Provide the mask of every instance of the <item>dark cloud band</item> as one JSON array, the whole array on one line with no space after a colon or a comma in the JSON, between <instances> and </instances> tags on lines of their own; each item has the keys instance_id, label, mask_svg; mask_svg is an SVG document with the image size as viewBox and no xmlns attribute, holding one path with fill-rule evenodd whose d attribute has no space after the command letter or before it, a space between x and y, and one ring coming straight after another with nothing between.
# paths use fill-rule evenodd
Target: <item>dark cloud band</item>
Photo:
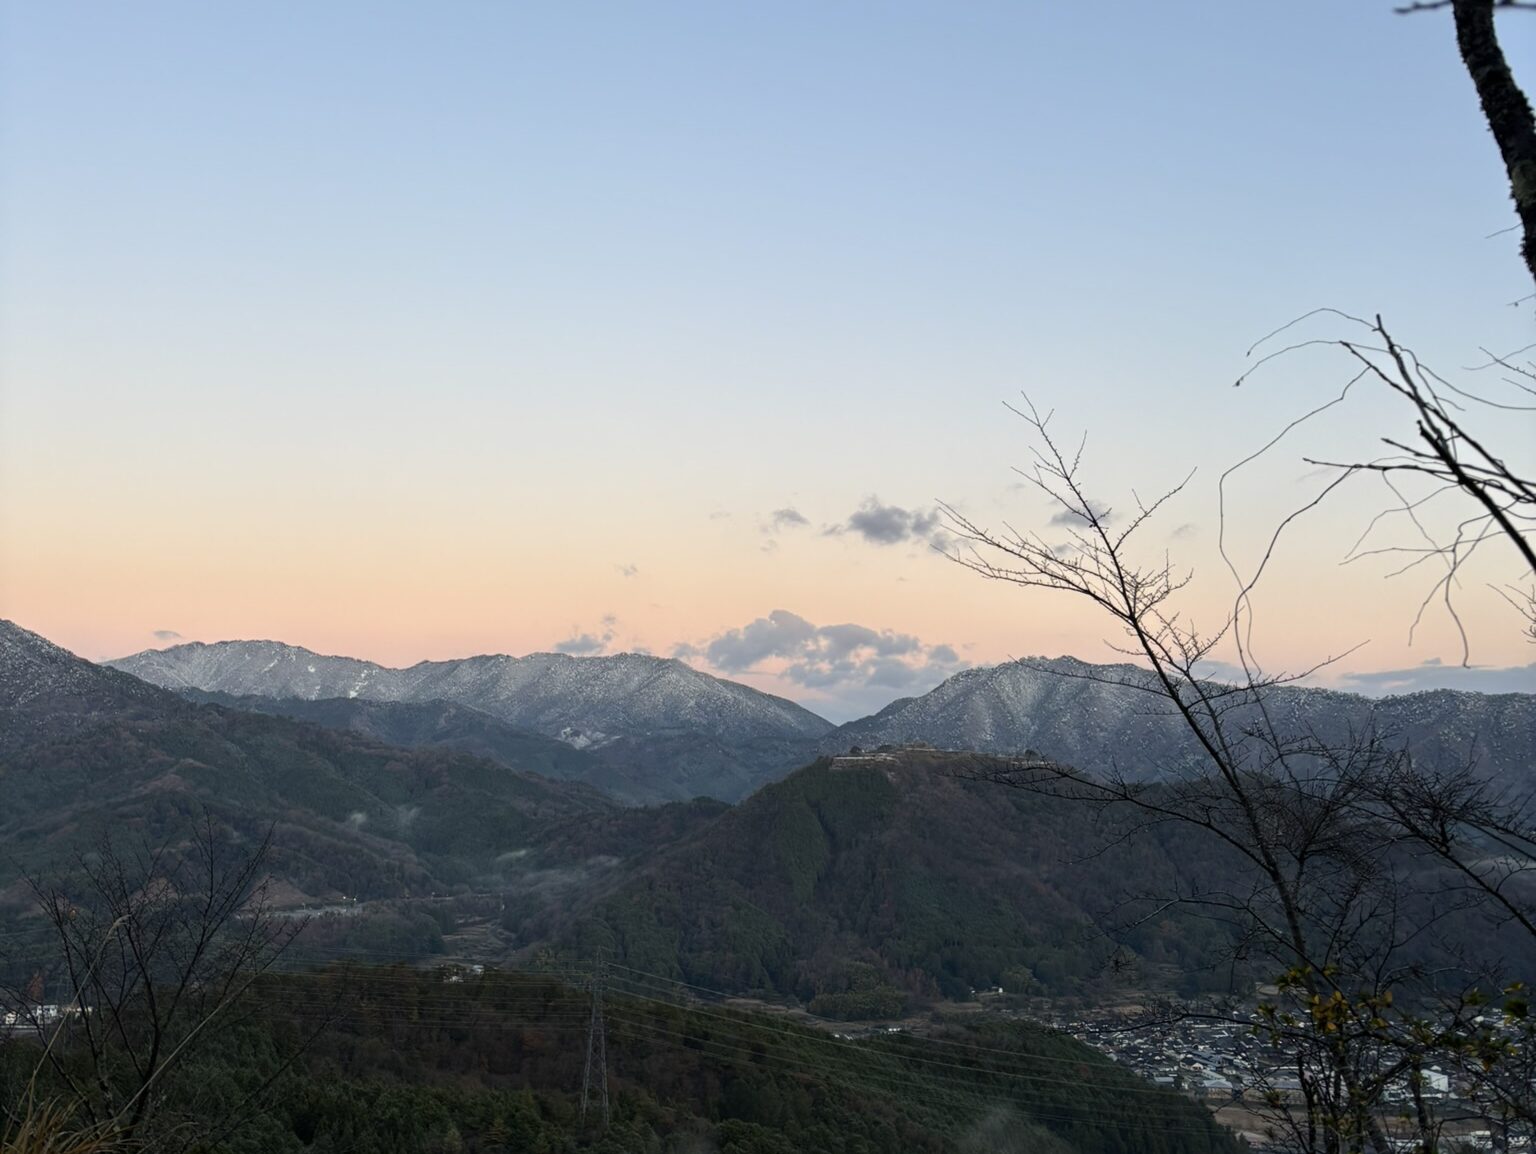
<instances>
[{"instance_id":1,"label":"dark cloud band","mask_svg":"<svg viewBox=\"0 0 1536 1154\"><path fill-rule=\"evenodd\" d=\"M938 509L907 509L899 506L882 504L876 496L870 496L843 522L828 529L826 533L834 535L849 534L855 535L872 544L886 546L911 541L927 541L936 545L942 544L941 521Z\"/></svg>"}]
</instances>

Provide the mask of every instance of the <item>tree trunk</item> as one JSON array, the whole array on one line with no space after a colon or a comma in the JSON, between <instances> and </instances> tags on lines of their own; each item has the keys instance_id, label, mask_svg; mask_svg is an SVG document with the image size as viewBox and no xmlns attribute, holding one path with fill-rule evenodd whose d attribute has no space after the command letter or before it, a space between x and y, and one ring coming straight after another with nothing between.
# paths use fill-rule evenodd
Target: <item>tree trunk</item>
<instances>
[{"instance_id":1,"label":"tree trunk","mask_svg":"<svg viewBox=\"0 0 1536 1154\"><path fill-rule=\"evenodd\" d=\"M1530 274L1536 284L1536 120L1526 96L1515 80L1497 38L1494 16L1495 0L1452 0L1458 44L1464 64L1475 85L1486 121L1499 148L1510 180L1511 193L1523 233L1521 251Z\"/></svg>"}]
</instances>

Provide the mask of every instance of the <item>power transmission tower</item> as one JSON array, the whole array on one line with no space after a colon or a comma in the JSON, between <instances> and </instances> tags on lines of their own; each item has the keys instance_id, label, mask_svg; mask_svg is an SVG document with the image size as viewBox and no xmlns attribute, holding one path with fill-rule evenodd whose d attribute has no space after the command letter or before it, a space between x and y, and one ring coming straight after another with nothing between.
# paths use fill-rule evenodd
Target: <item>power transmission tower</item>
<instances>
[{"instance_id":1,"label":"power transmission tower","mask_svg":"<svg viewBox=\"0 0 1536 1154\"><path fill-rule=\"evenodd\" d=\"M610 1118L610 1109L606 1052L606 1033L603 1006L603 996L606 977L606 964L603 953L600 949L595 960L591 983L591 1008L581 1102L581 1120L585 1123L593 1088L594 1064L596 1068L597 1092L600 1098L603 1127L607 1129Z\"/></svg>"}]
</instances>

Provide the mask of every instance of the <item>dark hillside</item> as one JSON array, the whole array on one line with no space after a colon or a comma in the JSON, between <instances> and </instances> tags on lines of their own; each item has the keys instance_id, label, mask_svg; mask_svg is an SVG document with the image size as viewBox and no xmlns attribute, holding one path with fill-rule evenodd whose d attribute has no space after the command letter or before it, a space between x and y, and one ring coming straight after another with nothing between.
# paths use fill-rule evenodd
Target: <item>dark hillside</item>
<instances>
[{"instance_id":1,"label":"dark hillside","mask_svg":"<svg viewBox=\"0 0 1536 1154\"><path fill-rule=\"evenodd\" d=\"M1229 943L1224 933L1208 923L1170 913L1128 929L1140 908L1127 897L1167 891L1173 876L1221 867L1198 846L1171 847L1152 837L1097 853L1108 833L1088 806L961 779L967 760L916 753L874 764L824 759L757 793L687 842L672 848L596 907L590 922L563 930L563 938L579 951L608 946L631 965L715 988L796 996L823 1013L852 1018L899 1013L910 995L968 998L972 988L1000 985L1015 993L1081 994L1110 980L1192 991L1227 988L1233 976L1221 963Z\"/></svg>"},{"instance_id":2,"label":"dark hillside","mask_svg":"<svg viewBox=\"0 0 1536 1154\"><path fill-rule=\"evenodd\" d=\"M511 768L592 785L625 804L647 805L710 796L734 801L815 756L815 740L810 738L759 736L731 740L691 730L657 730L637 736L619 736L579 749L566 741L510 725L482 711L448 701L404 702L351 698L302 699L181 690L185 699L297 719L366 736L390 745L460 751L496 761Z\"/></svg>"},{"instance_id":3,"label":"dark hillside","mask_svg":"<svg viewBox=\"0 0 1536 1154\"><path fill-rule=\"evenodd\" d=\"M162 1114L166 1123L229 1110L267 1075L278 1079L266 1107L241 1133L216 1147L219 1154L280 1154L316 1151L382 1154L602 1151L751 1154L960 1154L979 1150L1047 1154L1233 1154L1238 1148L1196 1103L1142 1082L1071 1039L1032 1027L952 1028L941 1036L854 1042L761 1016L668 1004L656 997L611 991L606 1013L612 1121L603 1133L596 1104L584 1124L579 1110L589 1001L585 992L548 977L494 973L448 981L444 972L352 969L311 975L277 975L262 986L240 1025L232 1025L189 1066Z\"/></svg>"},{"instance_id":4,"label":"dark hillside","mask_svg":"<svg viewBox=\"0 0 1536 1154\"><path fill-rule=\"evenodd\" d=\"M224 706L243 711L285 717L356 734L384 744L406 748L428 748L465 753L506 765L510 768L558 779L584 781L614 793L609 783L597 778L602 769L591 753L554 738L516 728L478 710L449 702L397 702L350 698L278 698L187 690L180 694L187 700Z\"/></svg>"},{"instance_id":5,"label":"dark hillside","mask_svg":"<svg viewBox=\"0 0 1536 1154\"><path fill-rule=\"evenodd\" d=\"M515 885L524 861L551 840L571 848L545 855L554 862L590 841L568 827L623 811L589 785L556 781L448 749L401 750L360 734L218 706L194 704L116 671L88 663L8 624L0 632L0 839L8 851L0 862L0 905L14 913L28 905L24 889L15 885L20 870L46 869L89 847L104 833L174 848L197 818L208 812L236 838L259 839L270 826L276 834L268 866L289 903L397 897ZM619 825L630 831L621 844L634 851L647 842L641 828L654 812L670 831L677 818L665 811L638 811Z\"/></svg>"}]
</instances>

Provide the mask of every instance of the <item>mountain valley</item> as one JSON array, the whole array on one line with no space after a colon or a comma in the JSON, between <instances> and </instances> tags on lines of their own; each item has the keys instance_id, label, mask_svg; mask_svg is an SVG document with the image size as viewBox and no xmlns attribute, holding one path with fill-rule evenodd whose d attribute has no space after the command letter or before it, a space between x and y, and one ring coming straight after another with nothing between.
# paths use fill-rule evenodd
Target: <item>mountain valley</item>
<instances>
[{"instance_id":1,"label":"mountain valley","mask_svg":"<svg viewBox=\"0 0 1536 1154\"><path fill-rule=\"evenodd\" d=\"M182 648L166 657L93 665L10 623L0 623L0 836L9 852L0 872L0 978L14 984L45 968L50 931L37 917L30 878L60 877L110 843L181 854L195 825L210 822L234 848L269 842L265 892L278 916L304 925L283 966L302 973L351 961L450 967L443 974L611 967L622 1084L694 1102L654 1063L633 1064L651 1028L713 1036L700 996L814 1023L803 1052L813 1056L836 1023L876 1023L968 1045L1015 1020L1021 1006L1159 1004L1168 999L1244 999L1271 974L1248 965L1236 928L1167 900L1167 894L1249 886L1250 865L1222 846L1040 789L1003 786L1020 749L1145 779L1155 792L1198 765L1178 725L1149 709L1135 669L1057 660L963 672L927 694L839 728L769 696L648 659L478 659L399 671L264 643ZM1275 698L1285 722L1326 731L1378 725L1433 756L1476 759L1484 770L1519 779L1533 734L1531 698L1438 693L1381 701L1297 688ZM866 1085L841 1104L798 1108L793 1125L878 1126L894 1107ZM1038 1149L1097 1150L1101 1136L1052 1126L1076 1106L1018 1099ZM537 1057L537 1044L507 1060L556 1097L524 1117L530 1133L563 1124L557 1089L569 1080ZM948 1150L961 1113L912 1116L895 1148ZM1436 943L1509 928L1452 917L1412 958L1417 966L1455 963ZM782 1101L784 1086L756 1064L730 1073L766 1102ZM431 1110L437 1049L416 1057L414 1101ZM365 1000L338 1019L361 1038L383 1027ZM790 1113L733 1098L732 1118L791 1121ZM680 1004L665 1025L645 1025L662 989ZM1227 1149L1190 1119L1188 1149ZM636 1132L673 1125L629 1105ZM1079 1045L1006 1035L1006 1045L1023 1048ZM535 1013L520 1036L541 1039L547 1027ZM1507 957L1536 965L1517 936ZM283 1125L305 1133L305 1105ZM354 1108L327 1098L327 1118ZM1409 887L1441 888L1429 874ZM373 1093L347 1081L337 1093Z\"/></svg>"}]
</instances>

